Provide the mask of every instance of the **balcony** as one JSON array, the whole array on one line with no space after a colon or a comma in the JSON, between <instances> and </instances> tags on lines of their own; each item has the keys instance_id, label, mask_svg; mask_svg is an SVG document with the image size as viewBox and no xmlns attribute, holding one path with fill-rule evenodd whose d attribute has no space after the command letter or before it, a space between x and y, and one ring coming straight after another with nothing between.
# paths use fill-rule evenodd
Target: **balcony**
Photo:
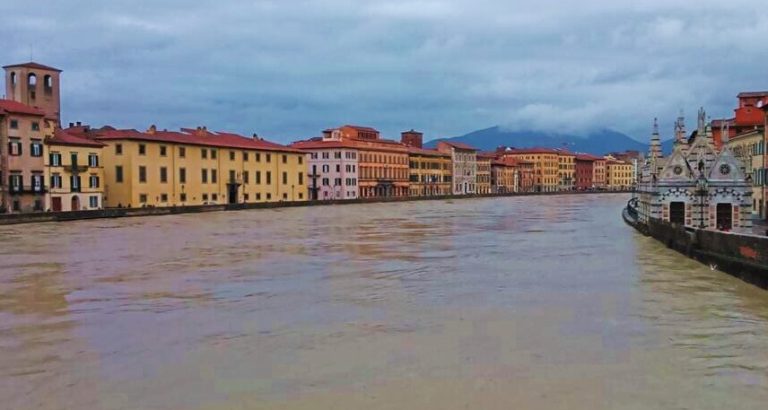
<instances>
[{"instance_id":1,"label":"balcony","mask_svg":"<svg viewBox=\"0 0 768 410\"><path fill-rule=\"evenodd\" d=\"M74 174L87 172L89 166L85 165L81 165L75 164L73 165L64 165L63 168L65 171Z\"/></svg>"}]
</instances>

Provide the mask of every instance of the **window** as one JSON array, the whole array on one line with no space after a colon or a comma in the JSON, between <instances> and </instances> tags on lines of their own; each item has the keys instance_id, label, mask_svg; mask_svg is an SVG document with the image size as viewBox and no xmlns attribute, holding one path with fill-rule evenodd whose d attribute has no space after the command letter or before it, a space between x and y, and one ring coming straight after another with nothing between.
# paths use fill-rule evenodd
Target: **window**
<instances>
[{"instance_id":1,"label":"window","mask_svg":"<svg viewBox=\"0 0 768 410\"><path fill-rule=\"evenodd\" d=\"M94 153L90 153L89 156L89 167L95 168L99 166L99 164L98 155Z\"/></svg>"},{"instance_id":2,"label":"window","mask_svg":"<svg viewBox=\"0 0 768 410\"><path fill-rule=\"evenodd\" d=\"M230 161L234 161L235 159L235 152L233 151L229 151L229 153Z\"/></svg>"},{"instance_id":3,"label":"window","mask_svg":"<svg viewBox=\"0 0 768 410\"><path fill-rule=\"evenodd\" d=\"M283 200L287 200L287 193L283 193L282 198L283 196Z\"/></svg>"},{"instance_id":4,"label":"window","mask_svg":"<svg viewBox=\"0 0 768 410\"><path fill-rule=\"evenodd\" d=\"M56 173L55 173L51 175L50 182L50 187L53 188L62 188L62 178L60 174Z\"/></svg>"},{"instance_id":5,"label":"window","mask_svg":"<svg viewBox=\"0 0 768 410\"><path fill-rule=\"evenodd\" d=\"M257 184L261 184L261 171L256 171L255 174L255 183Z\"/></svg>"},{"instance_id":6,"label":"window","mask_svg":"<svg viewBox=\"0 0 768 410\"><path fill-rule=\"evenodd\" d=\"M70 177L70 187L72 192L80 192L81 189L80 176L79 176L74 175Z\"/></svg>"},{"instance_id":7,"label":"window","mask_svg":"<svg viewBox=\"0 0 768 410\"><path fill-rule=\"evenodd\" d=\"M181 202L185 202L187 201L187 197L186 193L181 193L180 196L180 200Z\"/></svg>"},{"instance_id":8,"label":"window","mask_svg":"<svg viewBox=\"0 0 768 410\"><path fill-rule=\"evenodd\" d=\"M216 159L217 157L217 150L213 149L211 149L211 159Z\"/></svg>"},{"instance_id":9,"label":"window","mask_svg":"<svg viewBox=\"0 0 768 410\"><path fill-rule=\"evenodd\" d=\"M54 167L58 167L61 166L61 154L59 153L50 153L49 156L49 162L50 166Z\"/></svg>"},{"instance_id":10,"label":"window","mask_svg":"<svg viewBox=\"0 0 768 410\"><path fill-rule=\"evenodd\" d=\"M341 172L341 169L340 164L336 164L336 172Z\"/></svg>"},{"instance_id":11,"label":"window","mask_svg":"<svg viewBox=\"0 0 768 410\"><path fill-rule=\"evenodd\" d=\"M185 158L186 156L186 148L184 147L179 147L178 149L178 153L180 158Z\"/></svg>"},{"instance_id":12,"label":"window","mask_svg":"<svg viewBox=\"0 0 768 410\"><path fill-rule=\"evenodd\" d=\"M184 184L186 183L186 168L183 168L183 167L179 169L179 183Z\"/></svg>"},{"instance_id":13,"label":"window","mask_svg":"<svg viewBox=\"0 0 768 410\"><path fill-rule=\"evenodd\" d=\"M162 193L160 196L160 201L164 203L167 203L168 201L168 194L166 193Z\"/></svg>"},{"instance_id":14,"label":"window","mask_svg":"<svg viewBox=\"0 0 768 410\"><path fill-rule=\"evenodd\" d=\"M271 171L267 171L266 174L266 184L269 185L271 184Z\"/></svg>"},{"instance_id":15,"label":"window","mask_svg":"<svg viewBox=\"0 0 768 410\"><path fill-rule=\"evenodd\" d=\"M303 185L304 184L303 179L303 172L299 172L298 175L298 183L299 185Z\"/></svg>"},{"instance_id":16,"label":"window","mask_svg":"<svg viewBox=\"0 0 768 410\"><path fill-rule=\"evenodd\" d=\"M303 156L299 156L298 159L298 161L299 165L303 164L303 158L304 160Z\"/></svg>"},{"instance_id":17,"label":"window","mask_svg":"<svg viewBox=\"0 0 768 410\"><path fill-rule=\"evenodd\" d=\"M236 180L236 175L234 170L229 170L229 181L230 183L234 183Z\"/></svg>"},{"instance_id":18,"label":"window","mask_svg":"<svg viewBox=\"0 0 768 410\"><path fill-rule=\"evenodd\" d=\"M261 200L261 193L256 193L256 199L257 201Z\"/></svg>"},{"instance_id":19,"label":"window","mask_svg":"<svg viewBox=\"0 0 768 410\"><path fill-rule=\"evenodd\" d=\"M327 164L322 166L322 172L326 173L329 172L329 164L328 166Z\"/></svg>"},{"instance_id":20,"label":"window","mask_svg":"<svg viewBox=\"0 0 768 410\"><path fill-rule=\"evenodd\" d=\"M217 183L217 170L215 169L211 169L211 183Z\"/></svg>"},{"instance_id":21,"label":"window","mask_svg":"<svg viewBox=\"0 0 768 410\"><path fill-rule=\"evenodd\" d=\"M266 162L269 163L271 162L271 154L266 154Z\"/></svg>"},{"instance_id":22,"label":"window","mask_svg":"<svg viewBox=\"0 0 768 410\"><path fill-rule=\"evenodd\" d=\"M287 155L282 155L282 163L285 164L287 163Z\"/></svg>"},{"instance_id":23,"label":"window","mask_svg":"<svg viewBox=\"0 0 768 410\"><path fill-rule=\"evenodd\" d=\"M9 184L11 192L21 192L23 188L22 175L20 174L11 174L9 177Z\"/></svg>"},{"instance_id":24,"label":"window","mask_svg":"<svg viewBox=\"0 0 768 410\"><path fill-rule=\"evenodd\" d=\"M248 184L249 182L249 175L248 171L244 171L242 174L243 184Z\"/></svg>"},{"instance_id":25,"label":"window","mask_svg":"<svg viewBox=\"0 0 768 410\"><path fill-rule=\"evenodd\" d=\"M118 183L122 183L123 181L123 167L121 166L116 166L115 168L116 182Z\"/></svg>"},{"instance_id":26,"label":"window","mask_svg":"<svg viewBox=\"0 0 768 410\"><path fill-rule=\"evenodd\" d=\"M256 162L260 162L261 160L261 154L256 152L255 157Z\"/></svg>"},{"instance_id":27,"label":"window","mask_svg":"<svg viewBox=\"0 0 768 410\"><path fill-rule=\"evenodd\" d=\"M243 196L245 201L248 201L249 199L249 195L248 193L244 193Z\"/></svg>"},{"instance_id":28,"label":"window","mask_svg":"<svg viewBox=\"0 0 768 410\"><path fill-rule=\"evenodd\" d=\"M34 193L35 192L42 192L43 188L42 186L43 184L43 175L41 174L33 174L31 177L31 185Z\"/></svg>"},{"instance_id":29,"label":"window","mask_svg":"<svg viewBox=\"0 0 768 410\"><path fill-rule=\"evenodd\" d=\"M167 147L165 146L160 146L160 156L164 157L167 156Z\"/></svg>"},{"instance_id":30,"label":"window","mask_svg":"<svg viewBox=\"0 0 768 410\"><path fill-rule=\"evenodd\" d=\"M147 203L147 194L140 194L139 197L139 202L145 204Z\"/></svg>"},{"instance_id":31,"label":"window","mask_svg":"<svg viewBox=\"0 0 768 410\"><path fill-rule=\"evenodd\" d=\"M146 167L144 166L139 166L139 182L141 183L145 183L147 182L146 177Z\"/></svg>"},{"instance_id":32,"label":"window","mask_svg":"<svg viewBox=\"0 0 768 410\"><path fill-rule=\"evenodd\" d=\"M98 196L90 196L89 199L89 204L90 208L98 208L99 206Z\"/></svg>"},{"instance_id":33,"label":"window","mask_svg":"<svg viewBox=\"0 0 768 410\"><path fill-rule=\"evenodd\" d=\"M115 147L115 155L122 155L123 151L122 146L122 144L116 144Z\"/></svg>"},{"instance_id":34,"label":"window","mask_svg":"<svg viewBox=\"0 0 768 410\"><path fill-rule=\"evenodd\" d=\"M271 200L272 198L271 193L267 193L266 196L266 200Z\"/></svg>"},{"instance_id":35,"label":"window","mask_svg":"<svg viewBox=\"0 0 768 410\"><path fill-rule=\"evenodd\" d=\"M208 194L202 194L202 197L203 201L207 201L208 199Z\"/></svg>"},{"instance_id":36,"label":"window","mask_svg":"<svg viewBox=\"0 0 768 410\"><path fill-rule=\"evenodd\" d=\"M215 194L211 194L211 198L213 201L217 201L218 199L218 194L214 193Z\"/></svg>"},{"instance_id":37,"label":"window","mask_svg":"<svg viewBox=\"0 0 768 410\"><path fill-rule=\"evenodd\" d=\"M322 185L325 186L329 186L329 178L322 178Z\"/></svg>"},{"instance_id":38,"label":"window","mask_svg":"<svg viewBox=\"0 0 768 410\"><path fill-rule=\"evenodd\" d=\"M139 144L138 149L139 156L140 155L146 155L146 145L144 144Z\"/></svg>"},{"instance_id":39,"label":"window","mask_svg":"<svg viewBox=\"0 0 768 410\"><path fill-rule=\"evenodd\" d=\"M202 159L207 159L208 155L207 156L208 152L207 149L201 149L201 155Z\"/></svg>"},{"instance_id":40,"label":"window","mask_svg":"<svg viewBox=\"0 0 768 410\"><path fill-rule=\"evenodd\" d=\"M283 172L282 175L282 181L283 185L286 185L288 182L288 176L287 172Z\"/></svg>"},{"instance_id":41,"label":"window","mask_svg":"<svg viewBox=\"0 0 768 410\"><path fill-rule=\"evenodd\" d=\"M334 154L334 159L341 159L341 152L339 151L335 151Z\"/></svg>"},{"instance_id":42,"label":"window","mask_svg":"<svg viewBox=\"0 0 768 410\"><path fill-rule=\"evenodd\" d=\"M243 152L242 155L243 161L246 162L249 160L249 156L248 152Z\"/></svg>"},{"instance_id":43,"label":"window","mask_svg":"<svg viewBox=\"0 0 768 410\"><path fill-rule=\"evenodd\" d=\"M202 169L201 172L201 179L202 183L208 183L208 170L206 169Z\"/></svg>"},{"instance_id":44,"label":"window","mask_svg":"<svg viewBox=\"0 0 768 410\"><path fill-rule=\"evenodd\" d=\"M18 139L10 139L9 142L9 150L8 148L9 155L14 156L18 156L22 155L22 148L21 141Z\"/></svg>"},{"instance_id":45,"label":"window","mask_svg":"<svg viewBox=\"0 0 768 410\"><path fill-rule=\"evenodd\" d=\"M99 178L99 177L95 175L91 175L89 178L89 187L92 188L99 188L100 183Z\"/></svg>"},{"instance_id":46,"label":"window","mask_svg":"<svg viewBox=\"0 0 768 410\"><path fill-rule=\"evenodd\" d=\"M299 199L303 199L303 193L300 192L298 195Z\"/></svg>"},{"instance_id":47,"label":"window","mask_svg":"<svg viewBox=\"0 0 768 410\"><path fill-rule=\"evenodd\" d=\"M160 167L160 182L163 183L167 183L167 167Z\"/></svg>"},{"instance_id":48,"label":"window","mask_svg":"<svg viewBox=\"0 0 768 410\"><path fill-rule=\"evenodd\" d=\"M71 164L71 165L73 168L77 168L78 166L78 153L76 152L71 152L70 154L71 160L70 158Z\"/></svg>"},{"instance_id":49,"label":"window","mask_svg":"<svg viewBox=\"0 0 768 410\"><path fill-rule=\"evenodd\" d=\"M40 127L39 122L34 121L32 122L31 123L31 130L34 131L39 131L40 129Z\"/></svg>"},{"instance_id":50,"label":"window","mask_svg":"<svg viewBox=\"0 0 768 410\"><path fill-rule=\"evenodd\" d=\"M13 119L11 120L9 125L10 129L18 129L19 125L18 124L18 120Z\"/></svg>"}]
</instances>

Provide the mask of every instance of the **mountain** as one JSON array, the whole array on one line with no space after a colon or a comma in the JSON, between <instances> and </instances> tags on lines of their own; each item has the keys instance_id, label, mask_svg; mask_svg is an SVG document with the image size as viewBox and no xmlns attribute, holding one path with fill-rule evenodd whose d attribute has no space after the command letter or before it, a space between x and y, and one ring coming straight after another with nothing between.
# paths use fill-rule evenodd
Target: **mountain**
<instances>
[{"instance_id":1,"label":"mountain","mask_svg":"<svg viewBox=\"0 0 768 410\"><path fill-rule=\"evenodd\" d=\"M601 155L611 152L619 152L627 150L636 150L644 153L648 152L648 144L641 143L622 133L606 129L590 133L584 136L536 131L509 131L499 126L489 128L471 132L462 136L432 140L426 143L426 147L435 147L438 141L447 140L465 143L485 151L494 150L501 145L519 148L541 147L558 148L567 147L570 151L591 153ZM662 142L663 152L672 152L672 140Z\"/></svg>"}]
</instances>

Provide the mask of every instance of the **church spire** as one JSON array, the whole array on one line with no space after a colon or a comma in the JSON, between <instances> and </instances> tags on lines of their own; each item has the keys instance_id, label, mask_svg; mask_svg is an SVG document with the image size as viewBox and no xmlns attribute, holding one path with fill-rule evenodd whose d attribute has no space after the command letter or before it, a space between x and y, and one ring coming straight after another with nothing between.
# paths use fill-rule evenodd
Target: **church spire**
<instances>
[{"instance_id":1,"label":"church spire","mask_svg":"<svg viewBox=\"0 0 768 410\"><path fill-rule=\"evenodd\" d=\"M675 137L675 145L686 144L686 137L685 120L683 110L681 109L678 117L675 123L674 129Z\"/></svg>"},{"instance_id":2,"label":"church spire","mask_svg":"<svg viewBox=\"0 0 768 410\"><path fill-rule=\"evenodd\" d=\"M653 132L650 143L649 152L649 157L654 158L659 158L663 157L659 132L658 122L657 118L654 118L653 128Z\"/></svg>"}]
</instances>

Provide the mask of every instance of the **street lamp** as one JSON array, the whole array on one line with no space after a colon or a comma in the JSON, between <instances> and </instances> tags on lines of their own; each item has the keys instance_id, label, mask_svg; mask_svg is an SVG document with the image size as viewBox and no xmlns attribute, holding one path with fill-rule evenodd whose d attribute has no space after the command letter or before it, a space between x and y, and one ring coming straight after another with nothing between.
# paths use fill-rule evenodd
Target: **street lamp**
<instances>
[{"instance_id":1,"label":"street lamp","mask_svg":"<svg viewBox=\"0 0 768 410\"><path fill-rule=\"evenodd\" d=\"M699 205L700 215L700 223L699 228L704 230L704 199L708 192L708 182L702 172L697 179L695 194L699 197L700 201Z\"/></svg>"}]
</instances>

